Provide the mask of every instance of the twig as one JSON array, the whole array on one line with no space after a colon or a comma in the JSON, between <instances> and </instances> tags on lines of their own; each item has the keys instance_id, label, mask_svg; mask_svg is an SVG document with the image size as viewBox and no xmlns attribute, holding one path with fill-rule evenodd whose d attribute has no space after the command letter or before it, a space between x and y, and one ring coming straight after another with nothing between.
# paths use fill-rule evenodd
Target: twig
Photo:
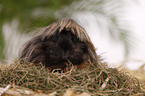
<instances>
[{"instance_id":1,"label":"twig","mask_svg":"<svg viewBox=\"0 0 145 96\"><path fill-rule=\"evenodd\" d=\"M0 96L1 96L9 89L11 85L7 85L5 88L1 88L0 91Z\"/></svg>"},{"instance_id":2,"label":"twig","mask_svg":"<svg viewBox=\"0 0 145 96\"><path fill-rule=\"evenodd\" d=\"M108 81L109 81L110 77L108 77L108 79L107 77L105 81L100 88L100 90L104 90L106 86Z\"/></svg>"}]
</instances>

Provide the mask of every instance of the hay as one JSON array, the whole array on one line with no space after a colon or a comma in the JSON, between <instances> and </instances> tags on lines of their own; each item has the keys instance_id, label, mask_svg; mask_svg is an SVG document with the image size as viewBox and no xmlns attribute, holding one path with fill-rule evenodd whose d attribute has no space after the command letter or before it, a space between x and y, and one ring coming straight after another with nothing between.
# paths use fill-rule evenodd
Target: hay
<instances>
[{"instance_id":1,"label":"hay","mask_svg":"<svg viewBox=\"0 0 145 96\"><path fill-rule=\"evenodd\" d=\"M122 71L119 71L115 68L108 68L106 64L98 62L98 65L97 65L90 63L90 64L87 68L83 69L80 70L75 68L71 63L70 65L70 69L68 72L64 73L60 73L55 71L51 72L46 68L40 64L39 66L36 66L31 63L27 63L22 60L20 60L8 66L1 65L0 68L0 87L5 87L9 84L14 87L19 86L31 89L34 91L38 91L40 90L44 93L49 94L47 93L57 92L58 96L62 95L67 89L72 90L76 93L80 94L84 92L91 95L91 96L104 95L112 95L116 96L118 95L120 96L138 94L142 93L143 94L137 79L132 77L128 75Z\"/></svg>"}]
</instances>

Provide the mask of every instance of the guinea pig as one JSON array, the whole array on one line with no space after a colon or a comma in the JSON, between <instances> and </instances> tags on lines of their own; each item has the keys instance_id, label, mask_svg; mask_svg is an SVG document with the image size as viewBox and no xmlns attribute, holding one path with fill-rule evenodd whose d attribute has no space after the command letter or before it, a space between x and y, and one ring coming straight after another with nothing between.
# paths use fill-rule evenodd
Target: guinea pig
<instances>
[{"instance_id":1,"label":"guinea pig","mask_svg":"<svg viewBox=\"0 0 145 96\"><path fill-rule=\"evenodd\" d=\"M81 27L78 23L71 19L62 19L61 21L55 22L51 24L45 28L40 32L37 34L27 42L25 44L23 47L22 51L20 53L20 58L23 58L25 61L35 63L33 64L37 64L41 63L46 67L50 68L51 70L59 68L62 70L64 70L67 66L70 63L77 67L78 68L83 68L87 66L89 61L97 64L97 55L94 46L91 41L84 28Z\"/></svg>"}]
</instances>

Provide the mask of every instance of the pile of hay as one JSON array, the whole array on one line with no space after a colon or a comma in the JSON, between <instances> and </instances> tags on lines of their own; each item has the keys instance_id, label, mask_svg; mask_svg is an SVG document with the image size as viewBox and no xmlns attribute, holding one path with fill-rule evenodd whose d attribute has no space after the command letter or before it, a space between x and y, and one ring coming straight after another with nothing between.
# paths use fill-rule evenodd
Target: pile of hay
<instances>
[{"instance_id":1,"label":"pile of hay","mask_svg":"<svg viewBox=\"0 0 145 96\"><path fill-rule=\"evenodd\" d=\"M137 79L134 78L121 71L119 71L115 68L108 68L106 64L98 62L98 65L97 65L90 63L90 64L87 68L79 70L80 69L75 69L75 68L71 63L70 66L70 71L63 73L53 72L57 70L55 70L51 72L46 68L40 64L40 66L35 66L31 63L27 63L22 60L21 60L7 66L5 65L1 65L0 68L0 87L6 87L9 83L12 87L19 86L27 88L32 89L35 91L41 90L42 92L47 94L49 93L56 92L58 96L62 95L68 89L78 94L85 92L91 95L91 96L104 95L124 96L128 95L139 94L143 94Z\"/></svg>"}]
</instances>

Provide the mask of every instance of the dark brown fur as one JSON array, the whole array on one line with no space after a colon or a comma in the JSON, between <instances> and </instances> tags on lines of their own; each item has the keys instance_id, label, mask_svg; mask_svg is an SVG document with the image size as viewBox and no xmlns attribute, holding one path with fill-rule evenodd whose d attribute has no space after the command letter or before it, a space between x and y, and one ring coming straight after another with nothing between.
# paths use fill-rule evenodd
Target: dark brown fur
<instances>
[{"instance_id":1,"label":"dark brown fur","mask_svg":"<svg viewBox=\"0 0 145 96\"><path fill-rule=\"evenodd\" d=\"M71 19L63 19L63 20L56 22L52 24L45 28L44 29L43 31L39 33L26 43L21 53L20 54L20 58L24 58L25 61L32 62L35 64L37 64L41 62L46 67L48 67L52 69L59 68L63 70L66 68L68 63L70 62L74 65L79 68L82 68L86 66L87 65L87 61L89 60L93 63L96 63L97 61L97 57L94 46L93 45L85 30L73 20Z\"/></svg>"}]
</instances>

